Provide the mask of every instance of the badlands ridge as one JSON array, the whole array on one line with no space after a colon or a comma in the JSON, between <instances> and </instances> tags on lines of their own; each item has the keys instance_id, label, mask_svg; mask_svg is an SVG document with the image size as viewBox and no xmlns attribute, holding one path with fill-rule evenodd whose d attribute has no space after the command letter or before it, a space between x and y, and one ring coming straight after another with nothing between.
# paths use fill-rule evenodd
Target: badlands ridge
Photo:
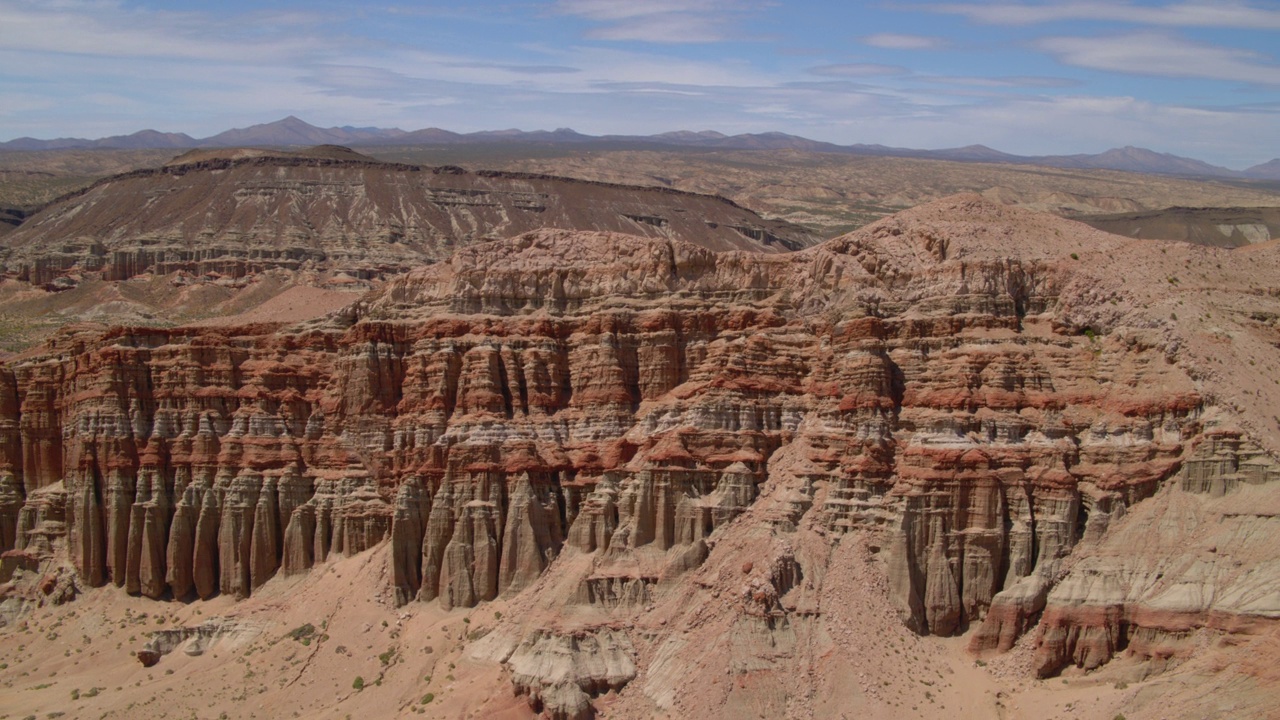
<instances>
[{"instance_id":1,"label":"badlands ridge","mask_svg":"<svg viewBox=\"0 0 1280 720\"><path fill-rule=\"evenodd\" d=\"M966 195L939 200L797 253L718 252L664 237L548 229L458 248L448 259L396 277L339 311L302 323L207 327L70 327L0 368L0 524L6 623L46 622L70 607L96 613L109 596L145 596L129 607L181 608L182 624L106 656L183 669L211 648L287 636L291 629L254 602L336 616L341 606L374 601L365 636L392 619L397 650L383 663L388 686L345 691L308 716L351 712L636 717L1049 716L1042 706L1016 707L1009 690L967 693L965 688L1123 667L1133 683L1165 672L1183 684L1154 693L1108 687L1090 713L1136 717L1264 712L1276 680L1246 662L1192 677L1198 663L1275 639L1280 607L1280 417L1280 243L1233 250L1130 239ZM332 622L293 683L262 689L263 718L303 700L341 633ZM407 629L428 616L454 622L432 653ZM425 662L453 682L432 704L420 699ZM964 635L964 647L920 639ZM222 621L191 615L205 605Z\"/></svg>"}]
</instances>

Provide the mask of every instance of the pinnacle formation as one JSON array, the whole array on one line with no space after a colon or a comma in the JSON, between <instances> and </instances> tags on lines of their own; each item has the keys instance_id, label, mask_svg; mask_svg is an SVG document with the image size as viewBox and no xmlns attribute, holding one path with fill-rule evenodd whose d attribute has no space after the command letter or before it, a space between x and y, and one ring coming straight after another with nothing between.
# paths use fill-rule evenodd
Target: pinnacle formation
<instances>
[{"instance_id":1,"label":"pinnacle formation","mask_svg":"<svg viewBox=\"0 0 1280 720\"><path fill-rule=\"evenodd\" d=\"M1228 687L1242 717L1271 706L1266 671L1235 660L1274 644L1280 614L1276 506L1280 245L1273 241L1236 250L1134 240L966 195L939 200L797 253L718 252L673 238L546 228L458 248L448 259L399 275L339 311L294 325L69 328L0 369L0 541L9 583L5 619L131 595L216 608L219 616L152 633L137 659L186 672L214 650L262 652L287 667L301 649L317 660L255 696L268 712L419 712L541 713L548 717L901 716L906 705L922 716L995 716L1007 710L1013 679L1103 673L1115 678L1074 700L1094 714L1212 714L1213 690ZM1186 664L1180 685L1152 698L1120 687ZM1016 686L1035 717L1050 712L1049 690ZM928 640L966 634L965 651ZM380 662L364 648L390 643Z\"/></svg>"}]
</instances>

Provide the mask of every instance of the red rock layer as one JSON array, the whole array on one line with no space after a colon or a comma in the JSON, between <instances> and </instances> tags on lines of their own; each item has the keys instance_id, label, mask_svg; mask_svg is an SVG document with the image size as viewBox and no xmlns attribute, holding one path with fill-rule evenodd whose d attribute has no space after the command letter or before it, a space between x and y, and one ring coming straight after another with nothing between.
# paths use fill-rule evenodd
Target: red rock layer
<instances>
[{"instance_id":1,"label":"red rock layer","mask_svg":"<svg viewBox=\"0 0 1280 720\"><path fill-rule=\"evenodd\" d=\"M1187 448L1202 432L1203 399L1155 329L1098 326L1087 336L1060 314L1061 294L1075 271L1053 259L1073 250L1100 251L1121 240L964 198L786 257L714 253L681 243L607 234L544 232L461 250L452 261L417 271L326 320L285 329L118 329L99 336L68 333L0 377L0 481L0 516L0 529L23 549L57 516L36 501L46 489L65 494L68 552L87 584L111 583L151 597L251 593L275 574L303 572L335 553L356 553L389 538L396 597L466 607L529 587L567 545L605 558L650 557L642 573L583 577L579 600L607 605L636 601L705 558L711 538L770 486L799 488L773 522L783 532L810 512L833 535L860 528L880 532L894 599L905 623L922 633L953 634L985 619L976 647L1005 648L1036 621L1073 548L1105 537L1110 527L1178 472ZM1049 639L1058 657L1112 653L1077 648L1111 642ZM1113 624L1082 616L1055 624L1045 621L1070 633Z\"/></svg>"},{"instance_id":2,"label":"red rock layer","mask_svg":"<svg viewBox=\"0 0 1280 720\"><path fill-rule=\"evenodd\" d=\"M1280 622L1280 605L1274 590L1277 581L1270 567L1280 548L1280 508L1270 484L1280 480L1280 465L1237 432L1209 432L1195 442L1176 485L1167 488L1160 497L1136 507L1116 529L1080 555L1074 568L1040 599L1043 611L1036 637L1034 669L1043 678L1071 664L1091 671L1122 651L1144 658L1164 661L1188 656L1196 646L1195 631L1206 628L1221 632L1250 634Z\"/></svg>"}]
</instances>

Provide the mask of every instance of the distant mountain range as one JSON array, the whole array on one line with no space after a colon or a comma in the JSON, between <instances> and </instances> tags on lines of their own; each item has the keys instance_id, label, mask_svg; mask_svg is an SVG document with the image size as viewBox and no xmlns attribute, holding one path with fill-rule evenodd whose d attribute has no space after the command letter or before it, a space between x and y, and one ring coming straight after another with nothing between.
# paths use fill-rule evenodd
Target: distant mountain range
<instances>
[{"instance_id":1,"label":"distant mountain range","mask_svg":"<svg viewBox=\"0 0 1280 720\"><path fill-rule=\"evenodd\" d=\"M152 130L94 140L75 138L44 140L26 137L0 143L0 150L111 149L136 149L253 146L284 147L329 144L353 146L431 145L504 142L591 145L633 145L744 150L793 150L869 156L918 158L968 162L1025 164L1078 169L1099 169L1182 176L1269 180L1280 180L1280 157L1239 172L1181 156L1128 146L1094 154L1023 156L1004 153L982 145L934 150L922 150L871 144L838 145L777 132L728 136L714 131L678 131L646 136L590 136L565 128L549 131L500 130L461 134L437 128L409 131L369 127L316 127L291 115L279 121L230 130L200 140L181 133L164 133Z\"/></svg>"}]
</instances>

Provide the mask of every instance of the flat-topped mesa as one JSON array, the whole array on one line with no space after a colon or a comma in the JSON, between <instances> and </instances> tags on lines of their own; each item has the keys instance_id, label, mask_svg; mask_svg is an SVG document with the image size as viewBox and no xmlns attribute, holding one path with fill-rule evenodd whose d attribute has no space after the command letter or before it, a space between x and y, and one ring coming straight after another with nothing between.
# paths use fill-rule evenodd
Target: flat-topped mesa
<instances>
[{"instance_id":1,"label":"flat-topped mesa","mask_svg":"<svg viewBox=\"0 0 1280 720\"><path fill-rule=\"evenodd\" d=\"M1063 560L1105 543L1166 493L1232 493L1275 478L1262 409L1280 404L1280 390L1259 384L1253 407L1231 400L1239 375L1199 373L1188 327L1165 318L1169 267L1187 267L1178 247L1145 266L1135 242L964 196L922 207L818 247L790 254L716 253L671 239L545 230L461 249L449 260L396 279L340 313L290 328L126 329L57 340L0 373L0 540L31 547L30 517L56 514L40 490L62 482L68 527L39 541L52 553L65 546L86 585L112 583L145 596L248 595L276 575L304 572L335 554L355 554L387 540L395 598L467 606L518 593L565 566L568 602L635 609L678 586L689 571L723 548L716 540L768 496L770 534L815 533L834 544L846 533L864 533L883 554L892 599L905 623L919 632L946 635L980 624L976 649L1005 648L1044 617L1042 667L1049 673L1066 662L1093 663L1103 642L1079 632L1116 633L1109 614L1070 609L1093 601ZM1255 353L1275 329L1250 318L1278 301L1251 288L1280 278L1273 256L1255 253L1243 266L1227 251L1197 249L1224 267L1211 289L1245 308L1218 318L1236 339L1218 353ZM763 617L799 607L781 599L803 574L795 558L764 598ZM1232 425L1242 451L1203 450ZM1135 611L1124 617L1130 634L1157 616ZM565 552L585 561L553 564ZM1242 604L1212 609L1247 614ZM1280 578L1251 579L1273 589Z\"/></svg>"},{"instance_id":2,"label":"flat-topped mesa","mask_svg":"<svg viewBox=\"0 0 1280 720\"><path fill-rule=\"evenodd\" d=\"M341 147L321 147L297 153L253 149L195 150L160 168L136 171L109 178L51 204L5 236L3 261L9 274L35 284L49 284L66 274L100 273L104 280L123 280L142 274L188 273L239 278L272 269L344 272L362 279L384 277L446 257L458 247L541 228L591 229L681 240L719 251L738 249L780 254L815 244L818 239L804 228L762 217L723 198L657 188L625 186L538 175L428 167L381 162Z\"/></svg>"}]
</instances>

